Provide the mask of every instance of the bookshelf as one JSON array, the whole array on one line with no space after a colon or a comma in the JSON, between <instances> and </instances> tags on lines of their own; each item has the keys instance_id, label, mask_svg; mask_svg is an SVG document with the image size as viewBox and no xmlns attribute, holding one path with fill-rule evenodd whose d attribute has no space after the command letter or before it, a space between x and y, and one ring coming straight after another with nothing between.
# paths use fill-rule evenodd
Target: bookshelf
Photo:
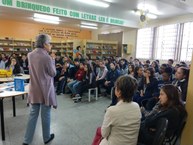
<instances>
[{"instance_id":1,"label":"bookshelf","mask_svg":"<svg viewBox=\"0 0 193 145\"><path fill-rule=\"evenodd\" d=\"M115 56L117 55L118 43L113 41L96 41L88 40L84 40L85 51L86 55L90 55L91 57L91 59L97 59L97 57L102 58L104 57Z\"/></svg>"},{"instance_id":2,"label":"bookshelf","mask_svg":"<svg viewBox=\"0 0 193 145\"><path fill-rule=\"evenodd\" d=\"M75 51L77 46L81 46L81 40L64 40L66 41L57 42L53 42L51 43L52 47L52 52L59 52L63 55L72 56L74 59L76 56L76 55Z\"/></svg>"},{"instance_id":3,"label":"bookshelf","mask_svg":"<svg viewBox=\"0 0 193 145\"><path fill-rule=\"evenodd\" d=\"M72 56L70 57L76 58L76 54L77 50L76 51L77 46L80 46L81 48L80 53L84 55L90 55L91 57L91 59L96 59L97 57L101 58L103 57L116 56L117 54L118 47L118 43L114 41L103 41L83 40L65 40L63 41L57 42L55 41L51 43L52 47L52 52L59 52L63 55ZM27 53L33 50L34 46L34 41L30 40L24 40L9 38L0 38L0 52L9 53Z\"/></svg>"},{"instance_id":4,"label":"bookshelf","mask_svg":"<svg viewBox=\"0 0 193 145\"><path fill-rule=\"evenodd\" d=\"M0 38L0 52L5 53L27 53L33 50L33 45L32 40L22 40L10 38Z\"/></svg>"}]
</instances>

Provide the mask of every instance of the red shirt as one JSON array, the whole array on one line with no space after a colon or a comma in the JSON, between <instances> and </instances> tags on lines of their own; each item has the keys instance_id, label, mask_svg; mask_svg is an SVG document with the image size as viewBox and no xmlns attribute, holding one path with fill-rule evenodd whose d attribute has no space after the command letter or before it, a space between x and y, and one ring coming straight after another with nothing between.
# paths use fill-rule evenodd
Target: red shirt
<instances>
[{"instance_id":1,"label":"red shirt","mask_svg":"<svg viewBox=\"0 0 193 145\"><path fill-rule=\"evenodd\" d=\"M75 76L76 80L81 81L83 80L85 73L84 69L80 69L76 72Z\"/></svg>"}]
</instances>

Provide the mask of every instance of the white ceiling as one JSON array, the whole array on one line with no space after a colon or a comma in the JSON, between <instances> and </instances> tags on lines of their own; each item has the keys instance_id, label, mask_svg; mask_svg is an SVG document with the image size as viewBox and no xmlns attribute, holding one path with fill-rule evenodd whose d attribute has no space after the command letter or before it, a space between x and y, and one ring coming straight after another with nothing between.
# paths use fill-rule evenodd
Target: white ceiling
<instances>
[{"instance_id":1,"label":"white ceiling","mask_svg":"<svg viewBox=\"0 0 193 145\"><path fill-rule=\"evenodd\" d=\"M140 3L144 3L144 0L111 0L111 2L110 7L106 8L101 8L84 4L80 3L75 0L25 0L27 1L31 1L48 5L52 5L58 7L75 10L100 15L129 20L135 22L139 22L139 16L136 15L130 12L135 9L136 9L138 4ZM193 0L187 0L184 2L180 2L184 0L145 0L145 3L148 4L154 5L162 14L158 16L158 19L161 19L173 17L181 15L193 13ZM33 12L14 9L10 8L0 7L0 19L10 19L27 22L34 23L38 23L33 21ZM79 27L80 21L75 19L60 17L62 21L60 25L63 26L75 27ZM99 24L99 28L109 28L111 27L117 29L122 28L119 26L110 26L106 24Z\"/></svg>"}]
</instances>

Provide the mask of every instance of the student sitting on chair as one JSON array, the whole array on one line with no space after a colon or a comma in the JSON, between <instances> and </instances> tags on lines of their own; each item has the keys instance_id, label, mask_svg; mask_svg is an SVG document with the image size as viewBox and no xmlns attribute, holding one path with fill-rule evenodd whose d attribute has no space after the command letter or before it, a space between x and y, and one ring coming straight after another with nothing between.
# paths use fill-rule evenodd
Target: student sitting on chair
<instances>
[{"instance_id":1,"label":"student sitting on chair","mask_svg":"<svg viewBox=\"0 0 193 145\"><path fill-rule=\"evenodd\" d=\"M118 78L115 84L115 93L118 99L118 103L114 106L109 107L106 111L101 129L99 128L98 127L97 132L92 144L93 145L97 145L97 143L100 143L100 145L136 145L140 124L141 115L139 105L136 103L132 101L132 97L135 92L137 88L137 84L136 80L132 77L127 75L128 76L122 76ZM102 136L102 141L101 139Z\"/></svg>"},{"instance_id":2,"label":"student sitting on chair","mask_svg":"<svg viewBox=\"0 0 193 145\"><path fill-rule=\"evenodd\" d=\"M155 128L159 119L162 118L166 118L168 121L168 126L166 134L166 136L168 136L172 135L178 126L180 122L182 114L186 112L181 100L180 93L176 86L170 85L166 85L161 88L160 93L159 100L160 98L160 104L156 110L148 116L145 119L141 124L138 140L138 142L148 145L151 145L154 138L154 136L156 132Z\"/></svg>"}]
</instances>

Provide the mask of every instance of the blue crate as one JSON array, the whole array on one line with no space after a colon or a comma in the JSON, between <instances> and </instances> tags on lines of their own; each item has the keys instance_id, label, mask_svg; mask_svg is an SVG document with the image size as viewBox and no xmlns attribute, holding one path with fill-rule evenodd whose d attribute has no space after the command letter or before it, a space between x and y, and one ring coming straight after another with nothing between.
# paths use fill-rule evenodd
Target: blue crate
<instances>
[{"instance_id":1,"label":"blue crate","mask_svg":"<svg viewBox=\"0 0 193 145\"><path fill-rule=\"evenodd\" d=\"M15 91L25 91L25 88L24 79L15 78L14 81L14 87Z\"/></svg>"}]
</instances>

